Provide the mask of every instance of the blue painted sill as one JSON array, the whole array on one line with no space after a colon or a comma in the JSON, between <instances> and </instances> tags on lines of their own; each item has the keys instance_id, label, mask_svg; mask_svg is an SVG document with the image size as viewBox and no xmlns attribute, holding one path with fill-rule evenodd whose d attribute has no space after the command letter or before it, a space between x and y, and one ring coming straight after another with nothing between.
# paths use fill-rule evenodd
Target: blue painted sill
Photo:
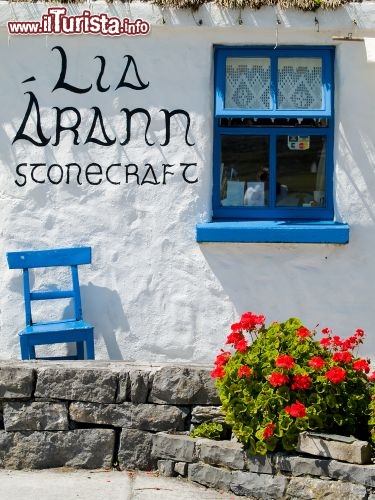
<instances>
[{"instance_id":1,"label":"blue painted sill","mask_svg":"<svg viewBox=\"0 0 375 500\"><path fill-rule=\"evenodd\" d=\"M196 242L242 242L246 243L250 242L257 243L320 243L345 244L349 242L349 227L347 224L330 221L295 221L276 220L272 221L228 221L212 222L197 224L196 229Z\"/></svg>"}]
</instances>

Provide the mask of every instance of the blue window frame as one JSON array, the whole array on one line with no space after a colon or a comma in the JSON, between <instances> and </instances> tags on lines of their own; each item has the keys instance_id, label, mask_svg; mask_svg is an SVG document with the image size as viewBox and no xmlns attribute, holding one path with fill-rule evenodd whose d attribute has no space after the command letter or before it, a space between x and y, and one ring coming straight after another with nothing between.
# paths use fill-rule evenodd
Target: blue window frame
<instances>
[{"instance_id":1,"label":"blue window frame","mask_svg":"<svg viewBox=\"0 0 375 500\"><path fill-rule=\"evenodd\" d=\"M217 46L215 50L215 94L213 176L213 221L255 220L260 221L270 220L315 221L332 221L334 216L333 204L333 73L334 47L227 47Z\"/></svg>"}]
</instances>

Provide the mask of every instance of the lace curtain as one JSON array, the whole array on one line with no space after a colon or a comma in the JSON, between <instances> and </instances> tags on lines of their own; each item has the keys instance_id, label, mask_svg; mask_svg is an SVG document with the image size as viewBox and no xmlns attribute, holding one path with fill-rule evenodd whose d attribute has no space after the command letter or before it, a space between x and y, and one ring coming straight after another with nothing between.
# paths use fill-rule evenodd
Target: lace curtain
<instances>
[{"instance_id":1,"label":"lace curtain","mask_svg":"<svg viewBox=\"0 0 375 500\"><path fill-rule=\"evenodd\" d=\"M239 58L227 58L226 65L226 76L225 107L236 109L249 109L266 110L271 108L270 84L271 80L271 64L269 58ZM278 58L277 95L278 109L301 109L305 110L322 108L322 60L318 58Z\"/></svg>"},{"instance_id":2,"label":"lace curtain","mask_svg":"<svg viewBox=\"0 0 375 500\"><path fill-rule=\"evenodd\" d=\"M278 105L278 109L321 109L322 105L322 62L320 58L278 58L278 92L277 97Z\"/></svg>"},{"instance_id":3,"label":"lace curtain","mask_svg":"<svg viewBox=\"0 0 375 500\"><path fill-rule=\"evenodd\" d=\"M270 59L266 58L227 58L226 63L226 81L225 104L225 108L244 109L270 109L271 104L270 95Z\"/></svg>"}]
</instances>

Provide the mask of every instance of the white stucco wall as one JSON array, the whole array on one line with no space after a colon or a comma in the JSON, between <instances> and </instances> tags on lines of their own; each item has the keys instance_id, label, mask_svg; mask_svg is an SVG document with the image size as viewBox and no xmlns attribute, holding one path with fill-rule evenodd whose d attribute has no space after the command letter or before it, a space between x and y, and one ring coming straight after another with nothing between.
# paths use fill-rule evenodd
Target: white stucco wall
<instances>
[{"instance_id":1,"label":"white stucco wall","mask_svg":"<svg viewBox=\"0 0 375 500\"><path fill-rule=\"evenodd\" d=\"M239 11L222 11L209 4L194 14L142 4L89 4L96 12L107 11L113 16L145 19L152 25L150 35L133 37L75 36L8 36L6 20L40 19L47 6L38 4L12 5L0 1L0 214L0 247L2 278L0 285L0 358L19 358L18 331L24 324L20 273L6 269L6 251L85 245L93 247L93 264L80 270L85 318L95 325L96 358L134 361L177 361L210 362L223 343L230 324L247 309L266 316L269 322L300 316L308 327L329 326L339 335L348 336L359 326L368 332L362 353L375 359L375 202L375 106L374 101L375 63L367 63L364 43L331 40L333 35L375 36L375 2L349 5L334 12L301 13L293 11L281 12L272 8L242 11L243 25L238 24ZM195 223L210 220L212 171L213 44L277 44L328 44L337 46L335 68L335 184L336 218L351 224L349 245L268 244L198 244L195 240ZM25 186L16 186L25 180L15 173L18 163L67 164L74 161L84 168L93 161L105 168L113 163L137 164L142 179L150 163L160 184L136 184L133 177L126 185L122 167L112 169L114 179L122 184L113 186L103 177L90 177L92 181L103 178L99 185L90 185L83 176L81 182L35 183L28 177ZM30 90L38 99L44 135L52 138L46 147L35 146L25 139L13 142L27 108ZM83 122L79 127L80 145L74 145L72 132L64 132L56 147L55 108L73 107L79 110ZM121 108L140 108L148 110L153 120L147 138L156 144L149 146L144 142L144 120L137 118L140 129L133 128L130 143L121 147L125 129ZM100 108L108 136L118 138L111 147L84 142L92 125L92 106ZM150 85L142 90L116 87L123 73L126 54L133 56L142 81ZM52 92L61 69L61 58L54 46L62 46L68 58L67 82L82 87L94 86L89 92L79 95L60 88ZM171 141L165 147L165 121L160 110L184 109L192 118L188 139L194 146L186 145L184 117L172 118ZM107 61L101 83L111 89L102 93L96 87L101 55ZM197 163L186 171L191 184L183 181L181 163ZM168 170L173 172L163 185L163 164L174 164ZM42 181L48 168L41 167L35 174ZM68 12L77 13L85 7L71 5ZM30 119L28 133L35 136L35 126ZM137 83L135 75L130 71L126 81ZM276 34L276 18L282 21ZM23 82L34 75L35 81Z\"/></svg>"}]
</instances>

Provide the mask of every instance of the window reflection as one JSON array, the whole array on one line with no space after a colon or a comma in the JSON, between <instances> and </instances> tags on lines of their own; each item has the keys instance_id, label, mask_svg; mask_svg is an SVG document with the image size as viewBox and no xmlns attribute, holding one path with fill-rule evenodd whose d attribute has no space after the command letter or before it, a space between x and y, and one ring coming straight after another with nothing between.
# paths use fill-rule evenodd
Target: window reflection
<instances>
[{"instance_id":1,"label":"window reflection","mask_svg":"<svg viewBox=\"0 0 375 500\"><path fill-rule=\"evenodd\" d=\"M260 136L238 135L228 136L222 135L221 141L220 198L221 206L269 207L273 206L282 207L326 207L325 197L326 141L325 136L277 135L276 139L276 157L270 162L270 136ZM274 197L272 203L270 197L270 176L276 184L273 188Z\"/></svg>"},{"instance_id":2,"label":"window reflection","mask_svg":"<svg viewBox=\"0 0 375 500\"><path fill-rule=\"evenodd\" d=\"M277 188L279 192L277 196L277 206L321 207L325 207L325 189L326 141L324 136L288 136L284 135L277 138Z\"/></svg>"},{"instance_id":3,"label":"window reflection","mask_svg":"<svg viewBox=\"0 0 375 500\"><path fill-rule=\"evenodd\" d=\"M221 141L221 148L220 197L222 206L268 206L268 200L269 140L269 137L265 136L222 136Z\"/></svg>"}]
</instances>

